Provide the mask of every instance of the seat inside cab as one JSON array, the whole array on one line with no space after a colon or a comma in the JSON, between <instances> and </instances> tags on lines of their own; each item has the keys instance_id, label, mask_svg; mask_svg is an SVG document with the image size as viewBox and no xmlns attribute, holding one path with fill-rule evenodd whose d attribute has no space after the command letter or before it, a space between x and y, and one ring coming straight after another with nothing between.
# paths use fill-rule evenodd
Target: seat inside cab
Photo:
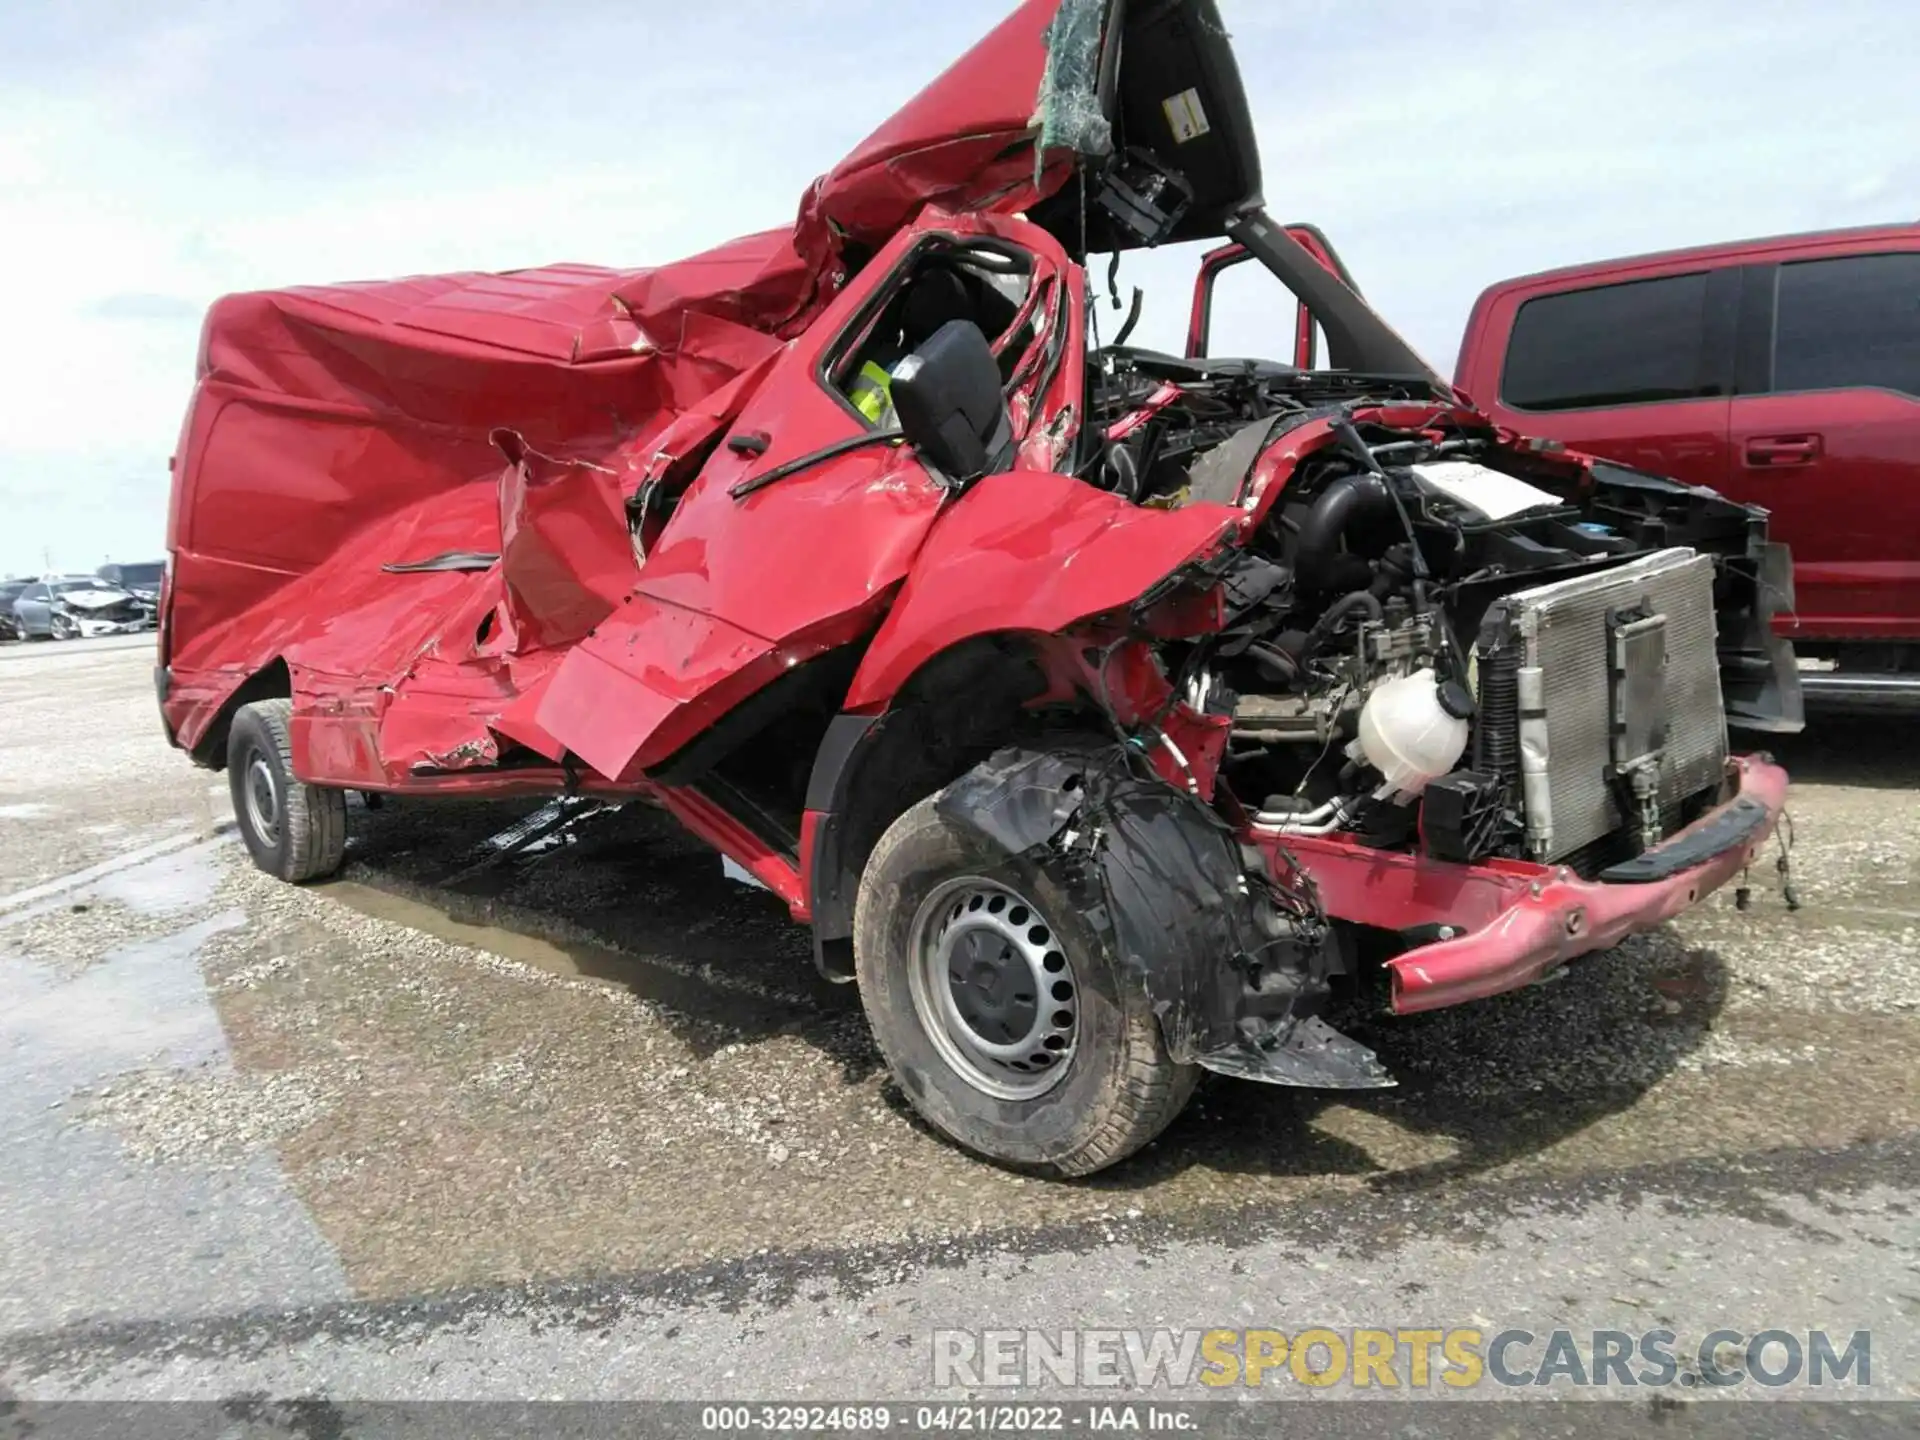
<instances>
[{"instance_id":1,"label":"seat inside cab","mask_svg":"<svg viewBox=\"0 0 1920 1440\"><path fill-rule=\"evenodd\" d=\"M885 429L895 423L888 389L897 366L945 325L959 319L977 324L995 350L1004 381L1011 381L1031 338L1008 333L1022 315L1031 286L1031 262L1025 255L1008 248L940 242L910 256L897 281L884 292L871 318L853 327L852 340L830 367L831 382L868 424Z\"/></svg>"}]
</instances>

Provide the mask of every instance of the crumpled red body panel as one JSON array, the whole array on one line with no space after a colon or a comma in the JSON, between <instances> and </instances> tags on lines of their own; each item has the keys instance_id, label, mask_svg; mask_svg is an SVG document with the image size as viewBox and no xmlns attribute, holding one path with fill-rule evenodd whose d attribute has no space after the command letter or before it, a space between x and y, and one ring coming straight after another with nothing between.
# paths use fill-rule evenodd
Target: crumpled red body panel
<instances>
[{"instance_id":1,"label":"crumpled red body panel","mask_svg":"<svg viewBox=\"0 0 1920 1440\"><path fill-rule=\"evenodd\" d=\"M781 338L742 322L776 325L806 297L808 279L786 232L742 240L678 266L626 273L569 265L503 276L449 276L229 297L207 317L200 380L177 460L166 656L175 679L167 715L181 744L195 746L236 686L277 659L297 676L331 675L327 711L396 742L370 776L365 743L317 753L353 755L353 775L395 783L452 755L477 758L488 750L484 719L500 705L461 699L438 730L425 712L412 730L378 720L418 654L446 638L453 610L471 608L474 628L498 607L492 647L474 645L471 627L447 642L502 678L491 690L509 702L517 692L501 657L577 640L630 590L636 571L622 501L652 444L680 415L781 352ZM505 556L497 572L389 572L457 552ZM511 433L518 463L508 463L492 436ZM733 286L700 312L705 283ZM357 681L352 705L333 691ZM311 680L296 696L323 693Z\"/></svg>"},{"instance_id":2,"label":"crumpled red body panel","mask_svg":"<svg viewBox=\"0 0 1920 1440\"><path fill-rule=\"evenodd\" d=\"M992 209L1007 213L1025 209L1038 195L1059 185L1070 170L1053 166L1037 186L1031 145L1037 97L1047 61L1045 34L1060 0L1028 0L857 146L814 185L803 202L796 240L804 253L818 254L827 226L870 242L892 234L926 203L954 210Z\"/></svg>"},{"instance_id":3,"label":"crumpled red body panel","mask_svg":"<svg viewBox=\"0 0 1920 1440\"><path fill-rule=\"evenodd\" d=\"M740 482L858 431L845 405L818 378L827 350L867 303L858 287L835 297L738 409L729 427L737 434L766 436L764 452L715 450L678 501L670 521L650 543L630 601L566 656L538 700L518 705L501 723L508 730L528 719L607 778L632 782L733 706L785 670L871 631L901 584L922 560L924 546L951 499L907 450L885 444L853 451L740 499L730 492ZM1018 234L1017 223L992 217L933 214L921 223L957 234ZM1039 409L1049 415L1079 405L1083 378L1077 365L1058 374ZM1026 236L1053 285L1065 284L1065 256L1045 236ZM917 229L896 236L870 263L875 275L888 274L918 240ZM690 436L707 433L695 421Z\"/></svg>"},{"instance_id":4,"label":"crumpled red body panel","mask_svg":"<svg viewBox=\"0 0 1920 1440\"><path fill-rule=\"evenodd\" d=\"M583 645L565 658L540 701L535 718L548 732L569 736L580 757L602 774L617 779L673 711L726 683L768 652L767 642L707 615L638 595L623 608L616 631L601 642Z\"/></svg>"},{"instance_id":5,"label":"crumpled red body panel","mask_svg":"<svg viewBox=\"0 0 1920 1440\"><path fill-rule=\"evenodd\" d=\"M169 672L166 721L179 744L200 747L243 682L284 663L296 700L296 769L326 783L397 789L450 773L484 771L517 745L558 763L568 751L609 779L633 776L686 726L661 705L697 716L859 623L870 629L907 574L942 507L943 494L905 453L877 449L738 503L725 490L740 477L838 438L846 422L805 365L854 314L846 299L849 246L882 267L903 252L909 223L936 200L976 212L940 218L959 233L988 233L1066 173L1053 163L1037 188L1030 139L1055 0L1030 0L805 192L793 226L742 237L675 264L626 271L568 263L500 274L458 274L237 295L218 301L205 322L197 387L176 458L162 660ZM686 485L668 525L647 524L648 484ZM768 431L773 449L759 457L714 448L728 429ZM1078 404L1079 367L1066 366L1048 418ZM652 652L639 628L690 613L686 635L665 621ZM1030 434L1024 463L1039 463L1055 441Z\"/></svg>"},{"instance_id":6,"label":"crumpled red body panel","mask_svg":"<svg viewBox=\"0 0 1920 1440\"><path fill-rule=\"evenodd\" d=\"M557 461L526 448L518 436L504 431L495 437L509 463L500 480L500 560L504 649L514 652L563 647L587 635L630 591L638 573L619 490L606 478L617 473L585 462Z\"/></svg>"},{"instance_id":7,"label":"crumpled red body panel","mask_svg":"<svg viewBox=\"0 0 1920 1440\"><path fill-rule=\"evenodd\" d=\"M939 524L855 675L844 708L858 712L886 705L920 666L940 652L978 634L1008 631L1052 635L1081 620L1128 606L1183 564L1214 549L1240 523L1234 507L1198 502L1170 512L1145 508L1060 475L1017 471L983 480Z\"/></svg>"}]
</instances>

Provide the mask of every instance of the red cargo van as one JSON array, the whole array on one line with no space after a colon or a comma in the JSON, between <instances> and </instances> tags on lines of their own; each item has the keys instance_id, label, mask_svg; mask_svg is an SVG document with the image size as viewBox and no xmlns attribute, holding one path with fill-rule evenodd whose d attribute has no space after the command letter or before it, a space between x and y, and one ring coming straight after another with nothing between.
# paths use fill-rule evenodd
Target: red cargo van
<instances>
[{"instance_id":1,"label":"red cargo van","mask_svg":"<svg viewBox=\"0 0 1920 1440\"><path fill-rule=\"evenodd\" d=\"M1807 699L1853 705L1920 704L1920 224L1761 239L1583 265L1499 282L1478 297L1463 340L1454 378L1486 414L1521 432L1704 486L1771 511L1770 536L1791 548L1796 596L1778 607L1775 627L1819 667L1802 676Z\"/></svg>"}]
</instances>

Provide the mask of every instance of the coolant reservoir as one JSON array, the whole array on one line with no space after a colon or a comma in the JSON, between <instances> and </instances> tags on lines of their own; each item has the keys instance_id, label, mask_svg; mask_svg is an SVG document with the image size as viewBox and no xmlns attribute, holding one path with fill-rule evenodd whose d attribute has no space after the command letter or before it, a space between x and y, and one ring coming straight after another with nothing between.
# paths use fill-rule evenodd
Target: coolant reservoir
<instances>
[{"instance_id":1,"label":"coolant reservoir","mask_svg":"<svg viewBox=\"0 0 1920 1440\"><path fill-rule=\"evenodd\" d=\"M1394 794L1404 799L1420 794L1429 782L1452 771L1465 750L1469 736L1470 697L1456 682L1440 683L1431 667L1383 682L1371 691L1360 715L1356 747L1361 757L1384 774L1385 783L1375 794L1380 799Z\"/></svg>"}]
</instances>

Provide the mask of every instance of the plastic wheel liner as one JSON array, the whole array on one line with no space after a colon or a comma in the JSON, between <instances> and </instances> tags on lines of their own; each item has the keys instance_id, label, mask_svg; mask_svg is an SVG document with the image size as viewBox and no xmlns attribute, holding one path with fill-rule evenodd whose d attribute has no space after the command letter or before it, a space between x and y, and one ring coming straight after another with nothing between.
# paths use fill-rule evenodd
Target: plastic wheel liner
<instances>
[{"instance_id":1,"label":"plastic wheel liner","mask_svg":"<svg viewBox=\"0 0 1920 1440\"><path fill-rule=\"evenodd\" d=\"M948 787L937 802L938 813L989 844L1047 871L1118 959L1125 981L1144 988L1173 1060L1244 1078L1288 1085L1341 1089L1379 1088L1395 1083L1371 1052L1311 1013L1326 994L1331 961L1330 933L1308 882L1275 880L1255 851L1241 846L1227 823L1198 799L1167 784L1122 745L1082 749L1003 748Z\"/></svg>"}]
</instances>

